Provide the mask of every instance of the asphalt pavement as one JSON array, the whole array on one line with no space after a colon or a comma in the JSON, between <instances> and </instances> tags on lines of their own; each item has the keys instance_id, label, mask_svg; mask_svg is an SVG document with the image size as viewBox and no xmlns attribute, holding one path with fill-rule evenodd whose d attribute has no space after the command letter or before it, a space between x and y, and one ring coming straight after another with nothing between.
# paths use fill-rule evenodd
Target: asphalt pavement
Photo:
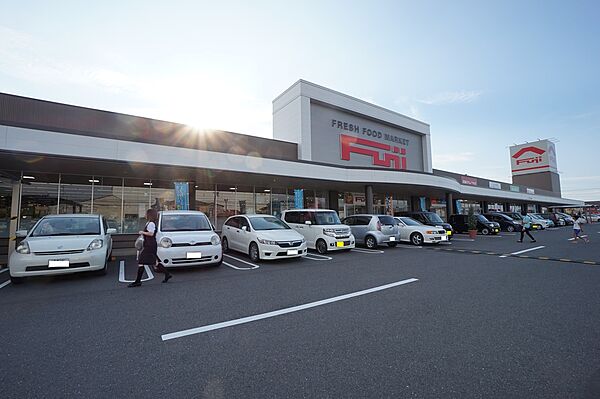
<instances>
[{"instance_id":1,"label":"asphalt pavement","mask_svg":"<svg viewBox=\"0 0 600 399\"><path fill-rule=\"evenodd\" d=\"M107 276L83 275L30 279L21 285L3 284L9 273L0 273L0 398L90 397L299 398L317 397L478 398L600 398L600 265L600 233L600 224L585 226L592 242L572 244L568 227L536 233L537 243L517 243L517 236L506 233L496 237L478 237L473 241L460 234L449 245L415 247L407 244L372 252L364 249L296 260L253 264L243 254L230 254L221 267L176 270L170 283L161 284L162 276L152 271L141 288L126 288L127 281L134 278L136 263L129 257L112 262Z\"/></svg>"}]
</instances>

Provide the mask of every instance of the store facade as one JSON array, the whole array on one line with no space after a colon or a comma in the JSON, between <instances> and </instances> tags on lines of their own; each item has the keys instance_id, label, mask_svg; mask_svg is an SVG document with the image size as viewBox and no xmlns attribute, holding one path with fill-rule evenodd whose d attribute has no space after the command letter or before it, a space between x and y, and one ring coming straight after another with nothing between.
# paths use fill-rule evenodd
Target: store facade
<instances>
[{"instance_id":1,"label":"store facade","mask_svg":"<svg viewBox=\"0 0 600 399\"><path fill-rule=\"evenodd\" d=\"M240 213L263 213L279 216L283 210L299 208L324 208L336 210L343 216L366 212L394 214L410 210L434 210L444 217L465 208L458 204L477 203L483 210L526 206L579 205L579 201L568 200L549 192L470 177L432 169L429 125L312 83L299 81L273 101L274 140L227 132L198 130L184 125L4 94L0 94L0 259L11 251L11 240L18 229L29 229L41 216L60 213L100 213L122 235L135 234L143 224L146 209L170 210L181 207L176 187L185 187L186 207L204 211L218 230L227 217Z\"/></svg>"}]
</instances>

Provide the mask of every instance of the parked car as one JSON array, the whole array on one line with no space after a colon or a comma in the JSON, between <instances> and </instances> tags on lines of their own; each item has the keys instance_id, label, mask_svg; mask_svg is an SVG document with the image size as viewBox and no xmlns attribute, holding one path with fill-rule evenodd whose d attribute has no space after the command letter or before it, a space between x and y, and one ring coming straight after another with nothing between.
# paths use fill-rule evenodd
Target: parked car
<instances>
[{"instance_id":1,"label":"parked car","mask_svg":"<svg viewBox=\"0 0 600 399\"><path fill-rule=\"evenodd\" d=\"M391 247L395 247L399 239L399 234L398 223L392 216L384 215L357 214L343 219L342 222L350 227L357 244L363 244L368 248L372 249L380 245L386 244Z\"/></svg>"},{"instance_id":2,"label":"parked car","mask_svg":"<svg viewBox=\"0 0 600 399\"><path fill-rule=\"evenodd\" d=\"M404 216L409 217L420 222L425 225L434 226L440 226L444 228L449 239L451 239L454 231L452 225L443 221L441 217L435 212L421 211L415 211L411 212L403 212L398 216Z\"/></svg>"},{"instance_id":3,"label":"parked car","mask_svg":"<svg viewBox=\"0 0 600 399\"><path fill-rule=\"evenodd\" d=\"M534 221L542 226L541 230L543 230L550 227L554 227L554 223L551 220L545 219L537 214L533 213L529 213L528 215L532 218L532 221Z\"/></svg>"},{"instance_id":4,"label":"parked car","mask_svg":"<svg viewBox=\"0 0 600 399\"><path fill-rule=\"evenodd\" d=\"M491 212L483 214L484 217L490 221L495 222L499 224L501 229L508 232L521 231L522 225L518 223L510 217L504 214L497 212Z\"/></svg>"},{"instance_id":5,"label":"parked car","mask_svg":"<svg viewBox=\"0 0 600 399\"><path fill-rule=\"evenodd\" d=\"M116 229L110 229L103 217L98 215L64 214L42 217L28 232L23 230L16 232L17 237L24 237L10 256L8 263L11 282L16 283L22 282L24 277L33 276L68 274L89 271L96 271L100 274L106 274L112 248L112 241L111 234L116 233Z\"/></svg>"},{"instance_id":6,"label":"parked car","mask_svg":"<svg viewBox=\"0 0 600 399\"><path fill-rule=\"evenodd\" d=\"M543 213L538 213L542 218L551 220L554 224L556 226L565 226L566 224L565 220L562 218L557 214L553 212L547 212Z\"/></svg>"},{"instance_id":7,"label":"parked car","mask_svg":"<svg viewBox=\"0 0 600 399\"><path fill-rule=\"evenodd\" d=\"M446 230L442 227L434 227L420 223L420 222L409 217L395 217L398 223L400 235L400 240L409 242L415 245L421 245L425 243L432 243L437 244L441 242L448 242L448 236Z\"/></svg>"},{"instance_id":8,"label":"parked car","mask_svg":"<svg viewBox=\"0 0 600 399\"><path fill-rule=\"evenodd\" d=\"M516 212L499 212L510 217L517 223L521 225L522 225L523 217L524 216L520 213ZM531 228L534 230L542 230L545 228L539 223L535 221L537 220L532 218Z\"/></svg>"},{"instance_id":9,"label":"parked car","mask_svg":"<svg viewBox=\"0 0 600 399\"><path fill-rule=\"evenodd\" d=\"M160 211L156 238L158 245L157 255L164 266L169 268L176 267L209 265L220 266L223 262L221 241L206 215L199 211L179 211Z\"/></svg>"},{"instance_id":10,"label":"parked car","mask_svg":"<svg viewBox=\"0 0 600 399\"><path fill-rule=\"evenodd\" d=\"M490 221L484 216L480 214L476 214L477 222L477 231L484 235L497 235L500 231L500 227L499 223ZM450 216L449 220L453 227L455 231L460 233L468 231L468 215L459 214L455 214Z\"/></svg>"},{"instance_id":11,"label":"parked car","mask_svg":"<svg viewBox=\"0 0 600 399\"><path fill-rule=\"evenodd\" d=\"M302 235L305 239L308 248L315 249L321 254L331 251L355 248L355 239L349 226L342 224L337 213L333 210L315 209L296 209L282 212L282 219L291 227Z\"/></svg>"},{"instance_id":12,"label":"parked car","mask_svg":"<svg viewBox=\"0 0 600 399\"><path fill-rule=\"evenodd\" d=\"M592 222L600 222L600 214L591 214L590 213L589 218L591 221Z\"/></svg>"},{"instance_id":13,"label":"parked car","mask_svg":"<svg viewBox=\"0 0 600 399\"><path fill-rule=\"evenodd\" d=\"M573 217L565 213L561 212L556 212L556 215L564 220L567 226L571 226L574 224L574 220Z\"/></svg>"},{"instance_id":14,"label":"parked car","mask_svg":"<svg viewBox=\"0 0 600 399\"><path fill-rule=\"evenodd\" d=\"M230 249L247 254L253 262L276 259L301 257L307 255L307 247L305 238L283 221L271 215L257 214L253 215L239 215L230 217L225 221L222 231L222 244L224 252L228 252Z\"/></svg>"}]
</instances>

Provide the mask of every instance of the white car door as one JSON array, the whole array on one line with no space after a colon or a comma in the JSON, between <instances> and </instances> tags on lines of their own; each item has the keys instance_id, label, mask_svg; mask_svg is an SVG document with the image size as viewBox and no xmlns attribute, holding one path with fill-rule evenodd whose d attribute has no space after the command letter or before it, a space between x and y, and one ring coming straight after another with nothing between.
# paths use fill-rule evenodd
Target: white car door
<instances>
[{"instance_id":1,"label":"white car door","mask_svg":"<svg viewBox=\"0 0 600 399\"><path fill-rule=\"evenodd\" d=\"M249 251L249 246L251 241L252 235L251 228L248 219L244 217L240 217L240 227L238 237L238 242L239 248L237 249L241 252L248 253Z\"/></svg>"},{"instance_id":2,"label":"white car door","mask_svg":"<svg viewBox=\"0 0 600 399\"><path fill-rule=\"evenodd\" d=\"M410 227L405 224L402 220L398 219L396 219L398 222L398 226L400 234L400 240L403 241L409 241L409 238L412 231Z\"/></svg>"},{"instance_id":3,"label":"white car door","mask_svg":"<svg viewBox=\"0 0 600 399\"><path fill-rule=\"evenodd\" d=\"M239 250L240 245L239 244L240 237L239 222L239 217L235 217L228 220L223 226L223 236L227 238L229 248L233 250Z\"/></svg>"}]
</instances>

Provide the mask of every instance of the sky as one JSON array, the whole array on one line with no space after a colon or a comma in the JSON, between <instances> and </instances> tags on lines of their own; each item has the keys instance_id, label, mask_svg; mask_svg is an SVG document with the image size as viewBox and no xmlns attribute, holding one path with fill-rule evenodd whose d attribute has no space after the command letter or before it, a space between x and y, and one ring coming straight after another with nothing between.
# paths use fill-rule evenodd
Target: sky
<instances>
[{"instance_id":1,"label":"sky","mask_svg":"<svg viewBox=\"0 0 600 399\"><path fill-rule=\"evenodd\" d=\"M600 153L600 2L596 1L310 1L126 1L0 1L0 92L131 114L264 137L272 137L272 100L296 81L304 79L430 123L434 168L510 182L509 146L545 138L555 141L563 196L583 200L600 200L600 170L594 160Z\"/></svg>"}]
</instances>

